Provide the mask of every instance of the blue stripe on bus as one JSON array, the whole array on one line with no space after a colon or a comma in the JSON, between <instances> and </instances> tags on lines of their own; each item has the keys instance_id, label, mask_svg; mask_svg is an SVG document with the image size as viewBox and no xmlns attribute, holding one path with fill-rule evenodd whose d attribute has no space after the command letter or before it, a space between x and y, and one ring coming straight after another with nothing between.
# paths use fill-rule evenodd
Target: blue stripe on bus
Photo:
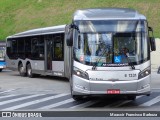
<instances>
[{"instance_id":1,"label":"blue stripe on bus","mask_svg":"<svg viewBox=\"0 0 160 120\"><path fill-rule=\"evenodd\" d=\"M6 64L6 62L1 62L0 60L0 65L3 66L1 65L5 66Z\"/></svg>"}]
</instances>

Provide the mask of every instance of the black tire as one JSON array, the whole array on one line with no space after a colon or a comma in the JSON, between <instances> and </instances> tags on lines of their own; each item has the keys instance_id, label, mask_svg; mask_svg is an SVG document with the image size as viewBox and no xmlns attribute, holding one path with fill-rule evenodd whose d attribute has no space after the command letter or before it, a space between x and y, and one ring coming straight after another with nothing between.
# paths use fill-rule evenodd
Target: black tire
<instances>
[{"instance_id":1,"label":"black tire","mask_svg":"<svg viewBox=\"0 0 160 120\"><path fill-rule=\"evenodd\" d=\"M128 101L129 100L134 100L132 101L136 100L136 96L127 96Z\"/></svg>"},{"instance_id":2,"label":"black tire","mask_svg":"<svg viewBox=\"0 0 160 120\"><path fill-rule=\"evenodd\" d=\"M75 101L79 101L83 100L83 97L79 95L72 95L72 97Z\"/></svg>"},{"instance_id":3,"label":"black tire","mask_svg":"<svg viewBox=\"0 0 160 120\"><path fill-rule=\"evenodd\" d=\"M2 69L0 69L0 72L2 72Z\"/></svg>"},{"instance_id":4,"label":"black tire","mask_svg":"<svg viewBox=\"0 0 160 120\"><path fill-rule=\"evenodd\" d=\"M19 63L18 69L20 76L24 77L25 75L26 77L26 72L23 71L23 67L22 62L20 65Z\"/></svg>"},{"instance_id":5,"label":"black tire","mask_svg":"<svg viewBox=\"0 0 160 120\"><path fill-rule=\"evenodd\" d=\"M32 68L30 63L28 64L27 65L27 75L29 78L33 78L34 76L34 74L32 72Z\"/></svg>"}]
</instances>

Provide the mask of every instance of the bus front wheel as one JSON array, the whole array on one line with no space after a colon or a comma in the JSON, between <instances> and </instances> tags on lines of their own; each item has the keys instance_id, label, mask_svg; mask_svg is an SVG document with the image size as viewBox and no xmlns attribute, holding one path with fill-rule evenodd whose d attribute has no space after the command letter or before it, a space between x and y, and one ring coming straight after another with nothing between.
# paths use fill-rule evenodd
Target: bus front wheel
<instances>
[{"instance_id":1,"label":"bus front wheel","mask_svg":"<svg viewBox=\"0 0 160 120\"><path fill-rule=\"evenodd\" d=\"M71 90L71 95L74 100L77 101L83 100L83 96L79 95L73 95L73 88L74 87L70 86Z\"/></svg>"},{"instance_id":2,"label":"bus front wheel","mask_svg":"<svg viewBox=\"0 0 160 120\"><path fill-rule=\"evenodd\" d=\"M2 69L0 69L0 72L2 72Z\"/></svg>"},{"instance_id":3,"label":"bus front wheel","mask_svg":"<svg viewBox=\"0 0 160 120\"><path fill-rule=\"evenodd\" d=\"M83 99L83 97L79 95L72 95L72 98L76 101L84 100Z\"/></svg>"},{"instance_id":4,"label":"bus front wheel","mask_svg":"<svg viewBox=\"0 0 160 120\"><path fill-rule=\"evenodd\" d=\"M127 96L128 101L129 100L134 100L132 101L136 100L136 96Z\"/></svg>"}]
</instances>

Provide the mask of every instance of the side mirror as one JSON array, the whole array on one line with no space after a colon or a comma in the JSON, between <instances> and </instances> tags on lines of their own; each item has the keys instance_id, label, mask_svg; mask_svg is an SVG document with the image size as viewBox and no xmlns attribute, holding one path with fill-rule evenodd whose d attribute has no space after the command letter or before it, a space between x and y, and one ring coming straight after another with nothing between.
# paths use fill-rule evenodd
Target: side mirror
<instances>
[{"instance_id":1,"label":"side mirror","mask_svg":"<svg viewBox=\"0 0 160 120\"><path fill-rule=\"evenodd\" d=\"M73 46L73 31L74 29L78 31L79 32L80 32L78 27L74 24L69 24L71 25L67 25L65 29L66 36L66 40L67 46Z\"/></svg>"},{"instance_id":2,"label":"side mirror","mask_svg":"<svg viewBox=\"0 0 160 120\"><path fill-rule=\"evenodd\" d=\"M151 50L154 51L156 51L156 47L155 38L153 37L149 37Z\"/></svg>"},{"instance_id":3,"label":"side mirror","mask_svg":"<svg viewBox=\"0 0 160 120\"><path fill-rule=\"evenodd\" d=\"M73 46L73 29L70 29L67 35L67 40L66 38L67 42L67 46Z\"/></svg>"},{"instance_id":4,"label":"side mirror","mask_svg":"<svg viewBox=\"0 0 160 120\"><path fill-rule=\"evenodd\" d=\"M151 32L152 33L152 37L149 37L150 44L151 50L152 51L156 51L156 46L155 39L153 33L153 28L148 26L148 32L150 33Z\"/></svg>"},{"instance_id":5,"label":"side mirror","mask_svg":"<svg viewBox=\"0 0 160 120\"><path fill-rule=\"evenodd\" d=\"M148 27L148 30L153 32L153 28L152 27Z\"/></svg>"}]
</instances>

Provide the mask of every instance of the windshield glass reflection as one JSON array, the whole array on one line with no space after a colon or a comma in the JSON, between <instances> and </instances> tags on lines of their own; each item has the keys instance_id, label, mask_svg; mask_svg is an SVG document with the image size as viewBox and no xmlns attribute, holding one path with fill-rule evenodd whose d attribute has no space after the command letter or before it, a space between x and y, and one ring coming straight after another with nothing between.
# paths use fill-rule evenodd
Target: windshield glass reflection
<instances>
[{"instance_id":1,"label":"windshield glass reflection","mask_svg":"<svg viewBox=\"0 0 160 120\"><path fill-rule=\"evenodd\" d=\"M147 37L147 33L143 31L145 31L145 25L144 20L141 24L139 21L127 21L123 22L123 21L118 22L113 21L113 23L120 23L118 24L113 24L109 25L112 29L112 30L108 27L108 24L102 27L104 28L99 29L101 25L101 23L100 22L100 26L94 24L90 24L87 26L83 26L83 30L81 23L86 23L86 22L81 21L80 24L79 28L81 32L82 33L77 33L77 39L74 44L74 59L77 61L87 65L94 65L98 60L97 66L105 66L128 65L128 61L125 55L127 55L132 63L134 64L138 64L143 62L148 59L149 59L148 48ZM105 29L103 29L106 27L103 27L105 26L109 28ZM130 22L132 24L129 26ZM87 23L90 23L88 20Z\"/></svg>"}]
</instances>

